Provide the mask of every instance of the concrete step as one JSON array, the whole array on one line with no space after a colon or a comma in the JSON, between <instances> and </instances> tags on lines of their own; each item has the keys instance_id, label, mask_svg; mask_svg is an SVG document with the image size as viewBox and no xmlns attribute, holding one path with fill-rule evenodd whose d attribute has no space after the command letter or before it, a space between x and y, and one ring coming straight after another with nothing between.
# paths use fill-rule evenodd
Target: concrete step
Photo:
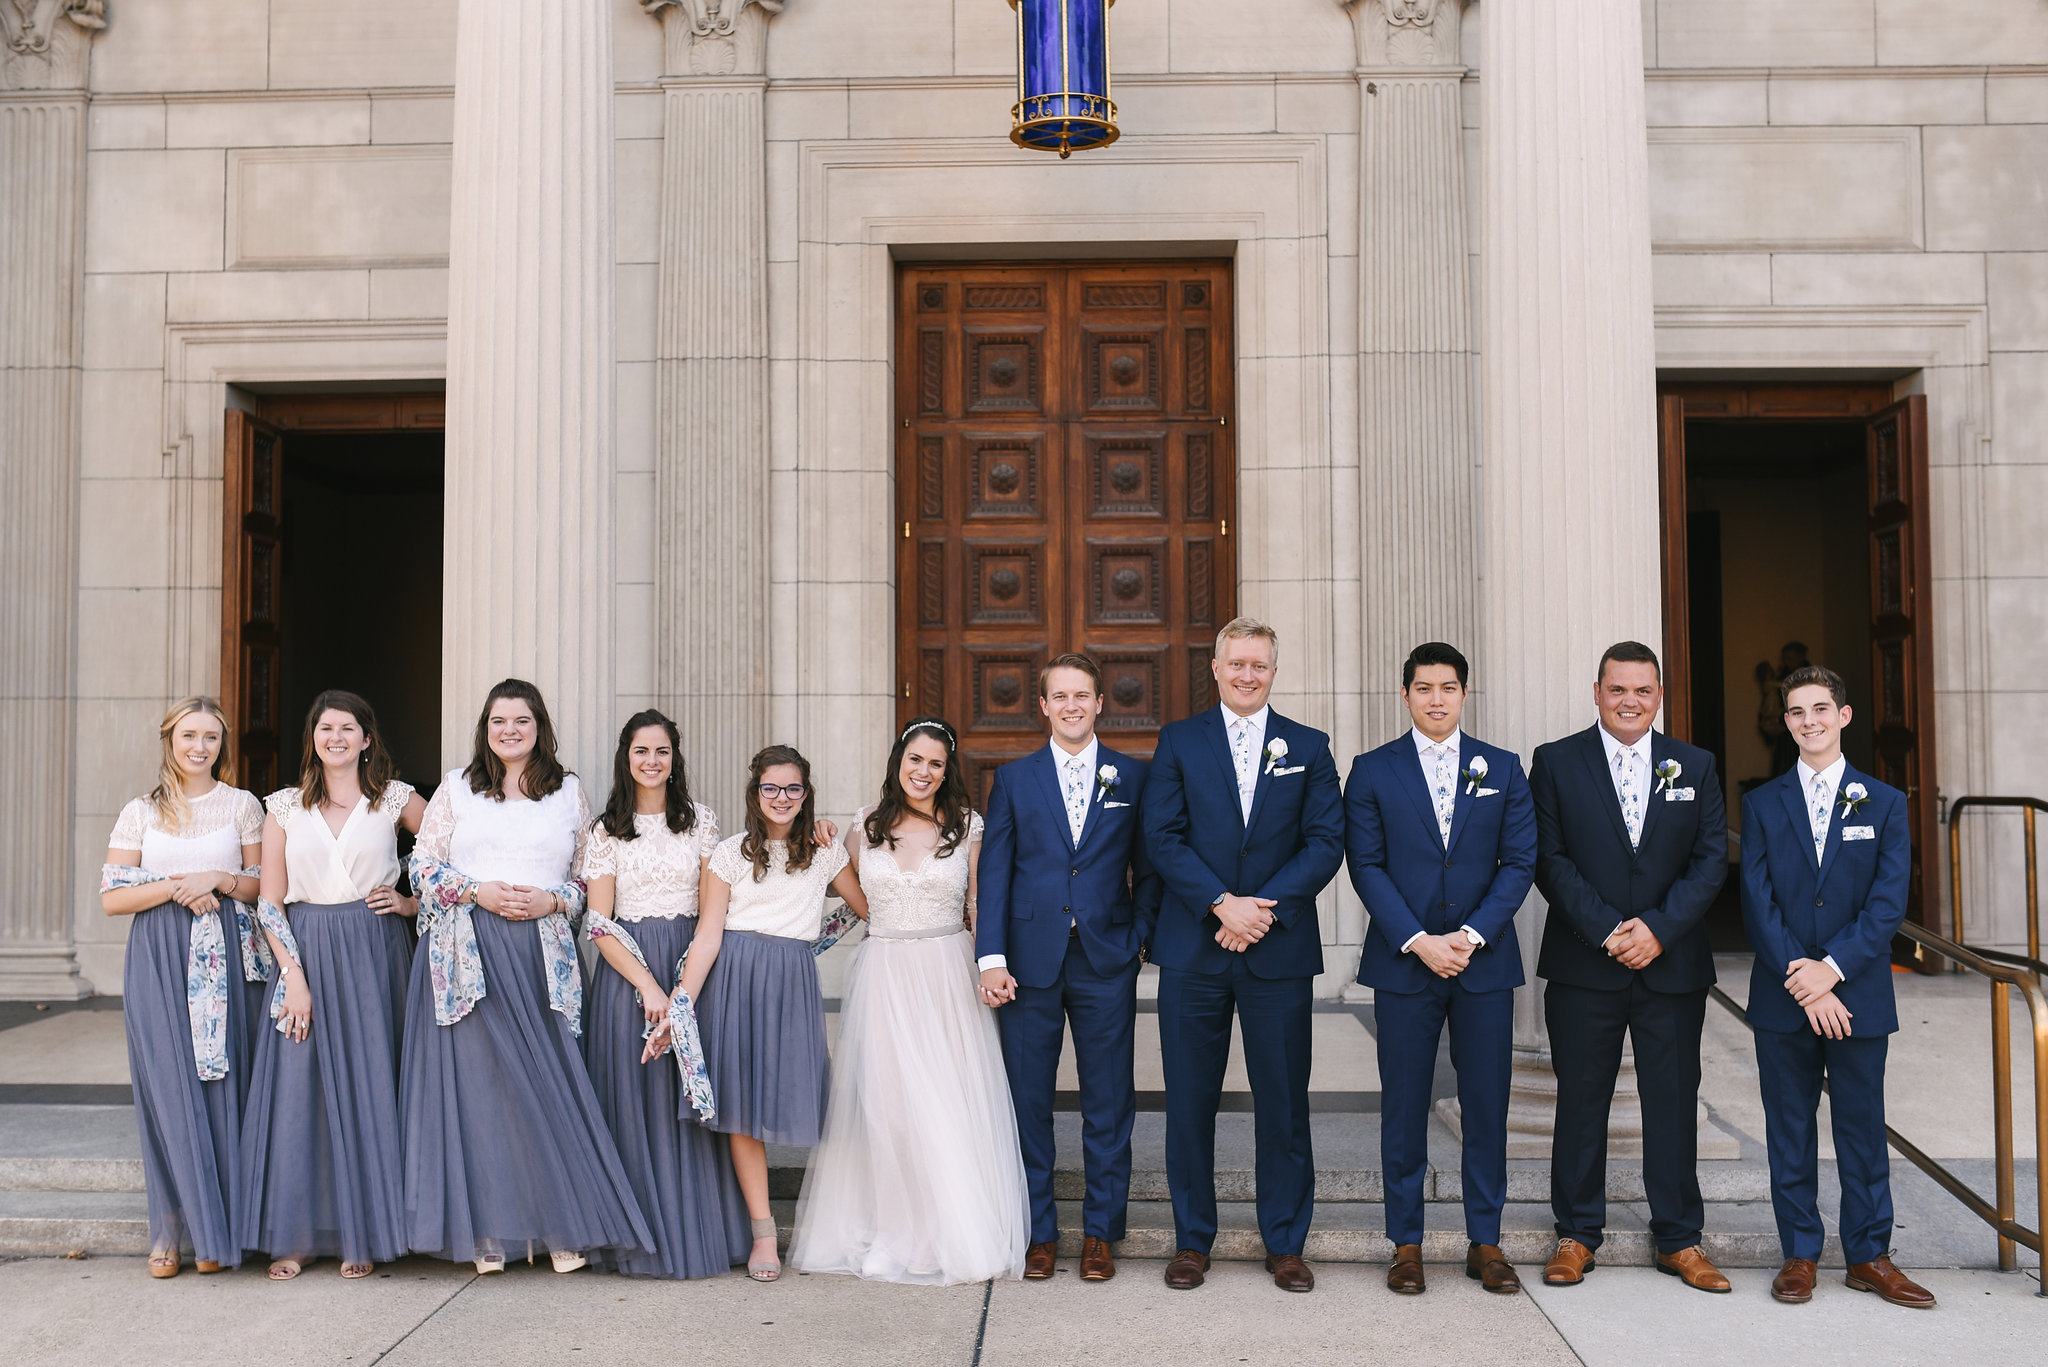
<instances>
[{"instance_id":1,"label":"concrete step","mask_svg":"<svg viewBox=\"0 0 2048 1367\"><path fill-rule=\"evenodd\" d=\"M80 1253L107 1256L146 1255L149 1251L149 1230L145 1197L139 1192L0 1190L0 1256L59 1257Z\"/></svg>"}]
</instances>

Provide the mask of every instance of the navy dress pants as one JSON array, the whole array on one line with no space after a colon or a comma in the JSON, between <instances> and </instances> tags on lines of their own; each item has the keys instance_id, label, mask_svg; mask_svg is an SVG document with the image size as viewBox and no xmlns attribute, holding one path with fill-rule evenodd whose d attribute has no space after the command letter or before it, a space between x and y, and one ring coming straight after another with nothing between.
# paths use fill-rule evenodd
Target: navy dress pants
<instances>
[{"instance_id":1,"label":"navy dress pants","mask_svg":"<svg viewBox=\"0 0 2048 1367\"><path fill-rule=\"evenodd\" d=\"M1808 1029L1787 1033L1758 1029L1754 1034L1766 1128L1773 1205L1784 1257L1819 1260L1825 1235L1818 1207L1818 1107L1823 1078L1828 1082L1834 1140L1841 1188L1840 1231L1845 1260L1852 1265L1872 1261L1890 1250L1893 1227L1883 1089L1889 1036L1882 1035L1829 1040Z\"/></svg>"},{"instance_id":2,"label":"navy dress pants","mask_svg":"<svg viewBox=\"0 0 2048 1367\"><path fill-rule=\"evenodd\" d=\"M1166 1163L1176 1227L1176 1247L1209 1252L1218 1226L1214 1177L1216 1116L1229 1054L1233 1015L1240 1026L1255 1110L1257 1216L1265 1246L1270 1255L1301 1255L1313 1213L1314 1171L1308 1100L1312 1036L1312 977L1260 979L1237 957L1226 974L1205 974L1162 967L1158 1003L1162 1059L1167 1096Z\"/></svg>"},{"instance_id":3,"label":"navy dress pants","mask_svg":"<svg viewBox=\"0 0 2048 1367\"><path fill-rule=\"evenodd\" d=\"M1513 990L1470 992L1440 978L1416 994L1375 991L1375 1009L1382 1088L1382 1157L1388 1238L1397 1246L1421 1243L1424 1229L1424 1191L1432 1086L1439 1043L1447 1021L1460 1103L1463 1139L1462 1166L1466 1229L1469 1242L1498 1246L1506 1188L1506 1130L1513 1035Z\"/></svg>"}]
</instances>

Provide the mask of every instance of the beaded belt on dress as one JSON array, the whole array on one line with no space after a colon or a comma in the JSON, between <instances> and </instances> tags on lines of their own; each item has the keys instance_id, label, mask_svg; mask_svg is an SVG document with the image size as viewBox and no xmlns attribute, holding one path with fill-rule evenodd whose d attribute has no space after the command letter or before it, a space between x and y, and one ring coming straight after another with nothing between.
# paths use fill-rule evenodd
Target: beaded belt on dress
<instances>
[{"instance_id":1,"label":"beaded belt on dress","mask_svg":"<svg viewBox=\"0 0 2048 1367\"><path fill-rule=\"evenodd\" d=\"M936 938L956 934L967 934L967 928L962 924L946 926L884 930L876 928L870 923L868 934L871 938L898 940Z\"/></svg>"}]
</instances>

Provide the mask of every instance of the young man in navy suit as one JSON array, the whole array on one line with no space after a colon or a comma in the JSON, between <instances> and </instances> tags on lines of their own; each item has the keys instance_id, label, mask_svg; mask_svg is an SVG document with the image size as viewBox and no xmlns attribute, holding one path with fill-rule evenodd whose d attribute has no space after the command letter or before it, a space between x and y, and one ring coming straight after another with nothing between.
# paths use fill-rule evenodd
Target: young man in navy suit
<instances>
[{"instance_id":1,"label":"young man in navy suit","mask_svg":"<svg viewBox=\"0 0 2048 1367\"><path fill-rule=\"evenodd\" d=\"M1273 712L1267 701L1277 670L1277 634L1264 623L1238 617L1219 632L1211 665L1222 704L1165 727L1158 740L1143 810L1145 838L1167 888L1151 952L1160 969L1158 1012L1167 1101L1166 1162L1176 1227L1176 1253L1164 1272L1168 1287L1187 1290L1202 1284L1217 1226L1214 1163L1215 1122L1236 1013L1255 1106L1257 1210L1269 1271L1282 1290L1308 1292L1315 1278L1301 1257L1313 1210L1314 1170L1308 1107L1313 979L1323 966L1316 898L1338 871L1343 849L1342 797L1327 735Z\"/></svg>"},{"instance_id":2,"label":"young man in navy suit","mask_svg":"<svg viewBox=\"0 0 2048 1367\"><path fill-rule=\"evenodd\" d=\"M1774 1206L1785 1262L1772 1284L1773 1297L1790 1305L1811 1301L1825 1231L1818 1210L1817 1112L1823 1081L1828 1084L1841 1190L1840 1230L1849 1286L1909 1308L1932 1308L1936 1299L1892 1264L1888 1254L1893 1227L1883 1089L1889 1035L1898 1029L1889 950L1906 911L1912 857L1905 799L1900 791L1848 766L1840 738L1853 717L1840 676L1810 665L1781 680L1785 722L1801 753L1792 771L1744 795L1741 852L1744 923L1755 954L1748 1006L1758 1060Z\"/></svg>"},{"instance_id":3,"label":"young man in navy suit","mask_svg":"<svg viewBox=\"0 0 2048 1367\"><path fill-rule=\"evenodd\" d=\"M1401 696L1414 722L1410 733L1355 759L1345 791L1346 845L1350 876L1371 918L1357 980L1374 989L1382 1090L1382 1155L1388 1235L1395 1248L1386 1283L1395 1293L1420 1294L1426 1289L1421 1253L1430 1097L1441 1033L1448 1022L1462 1114L1464 1207L1468 1239L1467 1274L1493 1293L1519 1292L1519 1278L1498 1245L1506 1188L1506 1133L1513 1034L1513 992L1525 979L1513 920L1532 884L1537 844L1533 804L1518 756L1462 734L1461 717L1470 676L1466 657L1445 643L1416 646L1404 663Z\"/></svg>"},{"instance_id":4,"label":"young man in navy suit","mask_svg":"<svg viewBox=\"0 0 2048 1367\"><path fill-rule=\"evenodd\" d=\"M1138 809L1149 765L1101 745L1094 728L1103 706L1101 669L1085 654L1056 656L1039 674L1041 708L1053 732L1049 745L996 770L979 855L976 938L983 1000L997 1012L1027 1178L1031 1222L1024 1277L1044 1280L1054 1275L1058 1231L1053 1189L1055 1086L1065 1030L1071 1024L1079 1081L1086 1194L1081 1279L1104 1282L1116 1274L1111 1242L1124 1238L1135 1112L1134 1043L1137 974L1158 908L1159 887L1138 837Z\"/></svg>"},{"instance_id":5,"label":"young man in navy suit","mask_svg":"<svg viewBox=\"0 0 2048 1367\"><path fill-rule=\"evenodd\" d=\"M1645 1181L1659 1269L1700 1290L1724 1294L1732 1288L1699 1247L1705 1212L1696 1166L1701 1037L1714 967L1704 919L1727 875L1726 802L1711 754L1652 730L1663 699L1660 663L1650 647L1630 640L1610 647L1601 659L1594 690L1597 724L1535 750L1530 775L1538 832L1536 884L1549 907L1537 970L1546 983L1544 1005L1558 1092L1552 1151L1551 1198L1559 1240L1543 1277L1549 1285L1575 1285L1592 1269L1603 1239L1609 1114L1626 1034L1633 1045L1642 1101Z\"/></svg>"}]
</instances>

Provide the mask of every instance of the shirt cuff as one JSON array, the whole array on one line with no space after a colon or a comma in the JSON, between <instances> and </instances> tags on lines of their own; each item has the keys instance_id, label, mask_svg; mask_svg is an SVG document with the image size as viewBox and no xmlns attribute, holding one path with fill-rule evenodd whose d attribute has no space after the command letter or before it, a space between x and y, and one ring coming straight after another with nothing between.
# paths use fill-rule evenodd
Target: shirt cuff
<instances>
[{"instance_id":1,"label":"shirt cuff","mask_svg":"<svg viewBox=\"0 0 2048 1367\"><path fill-rule=\"evenodd\" d=\"M1616 925L1603 940L1603 945L1612 940L1615 934L1618 933L1626 921L1619 921Z\"/></svg>"},{"instance_id":2,"label":"shirt cuff","mask_svg":"<svg viewBox=\"0 0 2048 1367\"><path fill-rule=\"evenodd\" d=\"M1487 942L1483 936L1478 932L1468 925L1463 925L1460 929L1466 932L1477 941L1476 947L1487 947Z\"/></svg>"},{"instance_id":3,"label":"shirt cuff","mask_svg":"<svg viewBox=\"0 0 2048 1367\"><path fill-rule=\"evenodd\" d=\"M1846 981L1846 975L1832 955L1824 956L1822 961L1828 968L1834 972L1840 981Z\"/></svg>"},{"instance_id":4,"label":"shirt cuff","mask_svg":"<svg viewBox=\"0 0 2048 1367\"><path fill-rule=\"evenodd\" d=\"M979 971L985 972L991 969L1002 969L1007 967L1007 961L1005 955L999 953L980 956L977 960L977 967Z\"/></svg>"},{"instance_id":5,"label":"shirt cuff","mask_svg":"<svg viewBox=\"0 0 2048 1367\"><path fill-rule=\"evenodd\" d=\"M1401 953L1408 953L1415 942L1424 937L1427 932L1418 931L1400 946Z\"/></svg>"}]
</instances>

